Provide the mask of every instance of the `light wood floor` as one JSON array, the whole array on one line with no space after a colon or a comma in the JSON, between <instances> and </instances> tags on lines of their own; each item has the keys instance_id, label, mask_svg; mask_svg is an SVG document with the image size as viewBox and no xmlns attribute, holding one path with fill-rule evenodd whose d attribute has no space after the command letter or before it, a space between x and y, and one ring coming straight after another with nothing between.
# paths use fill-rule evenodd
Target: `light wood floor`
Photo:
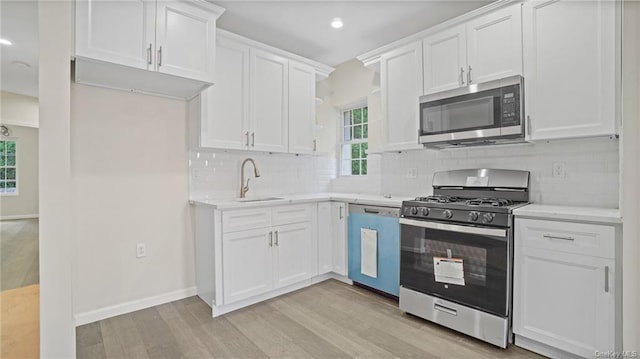
<instances>
[{"instance_id":1,"label":"light wood floor","mask_svg":"<svg viewBox=\"0 0 640 359\"><path fill-rule=\"evenodd\" d=\"M89 324L77 328L77 354L78 358L273 358L347 358L356 357L379 358L540 358L535 354L514 346L504 350L401 312L396 302L357 287L349 286L333 279L214 319L210 316L210 308L196 296L190 298Z\"/></svg>"},{"instance_id":2,"label":"light wood floor","mask_svg":"<svg viewBox=\"0 0 640 359\"><path fill-rule=\"evenodd\" d=\"M38 219L26 219L24 220L18 220L0 221L0 286L2 291L23 287L39 283L38 231Z\"/></svg>"},{"instance_id":3,"label":"light wood floor","mask_svg":"<svg viewBox=\"0 0 640 359\"><path fill-rule=\"evenodd\" d=\"M0 343L1 351L0 357L4 359L18 359L39 358L39 285L35 284L30 286L3 291L0 293L0 335L1 339Z\"/></svg>"}]
</instances>

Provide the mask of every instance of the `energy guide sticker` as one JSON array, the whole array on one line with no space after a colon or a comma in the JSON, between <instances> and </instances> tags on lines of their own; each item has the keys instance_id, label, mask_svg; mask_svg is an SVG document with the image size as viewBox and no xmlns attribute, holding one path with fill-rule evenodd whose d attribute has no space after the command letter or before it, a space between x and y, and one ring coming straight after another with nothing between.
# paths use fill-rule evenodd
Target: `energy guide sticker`
<instances>
[{"instance_id":1,"label":"energy guide sticker","mask_svg":"<svg viewBox=\"0 0 640 359\"><path fill-rule=\"evenodd\" d=\"M434 265L434 269L435 281L438 282L465 286L464 272L463 269L463 259L458 258L433 257Z\"/></svg>"}]
</instances>

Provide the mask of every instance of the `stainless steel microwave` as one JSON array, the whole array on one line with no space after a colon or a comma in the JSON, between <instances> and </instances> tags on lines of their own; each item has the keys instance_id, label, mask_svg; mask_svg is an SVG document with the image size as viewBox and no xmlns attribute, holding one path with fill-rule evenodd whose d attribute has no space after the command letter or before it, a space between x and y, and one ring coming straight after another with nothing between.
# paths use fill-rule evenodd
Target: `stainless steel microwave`
<instances>
[{"instance_id":1,"label":"stainless steel microwave","mask_svg":"<svg viewBox=\"0 0 640 359\"><path fill-rule=\"evenodd\" d=\"M524 108L524 80L522 76L514 76L498 80L472 85L465 87L420 97L420 133L419 142L428 147L442 147L516 142L523 141L525 133Z\"/></svg>"}]
</instances>

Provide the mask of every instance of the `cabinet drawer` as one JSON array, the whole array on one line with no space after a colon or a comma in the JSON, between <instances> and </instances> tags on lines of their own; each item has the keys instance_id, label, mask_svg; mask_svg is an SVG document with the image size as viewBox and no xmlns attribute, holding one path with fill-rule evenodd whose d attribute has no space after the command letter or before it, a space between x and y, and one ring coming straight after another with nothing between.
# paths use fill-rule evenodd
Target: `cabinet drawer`
<instances>
[{"instance_id":1,"label":"cabinet drawer","mask_svg":"<svg viewBox=\"0 0 640 359\"><path fill-rule=\"evenodd\" d=\"M311 206L307 204L302 205L298 205L278 206L272 208L272 222L274 226L295 223L306 222L311 220Z\"/></svg>"},{"instance_id":2,"label":"cabinet drawer","mask_svg":"<svg viewBox=\"0 0 640 359\"><path fill-rule=\"evenodd\" d=\"M521 219L517 218L515 223L516 227L516 244L525 247L538 248L592 256L606 258L614 258L615 252L615 228L611 226L570 222L551 221L530 219Z\"/></svg>"},{"instance_id":3,"label":"cabinet drawer","mask_svg":"<svg viewBox=\"0 0 640 359\"><path fill-rule=\"evenodd\" d=\"M255 209L228 211L223 212L222 221L222 228L224 233L234 232L244 230L263 228L271 226L271 208L259 208Z\"/></svg>"}]
</instances>

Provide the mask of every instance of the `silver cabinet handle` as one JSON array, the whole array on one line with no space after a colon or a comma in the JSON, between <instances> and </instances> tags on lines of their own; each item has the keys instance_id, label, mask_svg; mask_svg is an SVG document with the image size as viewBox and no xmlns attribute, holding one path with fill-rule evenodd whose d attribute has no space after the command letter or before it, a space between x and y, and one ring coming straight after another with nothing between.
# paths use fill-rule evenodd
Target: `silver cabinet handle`
<instances>
[{"instance_id":1,"label":"silver cabinet handle","mask_svg":"<svg viewBox=\"0 0 640 359\"><path fill-rule=\"evenodd\" d=\"M313 151L315 152L317 149L317 140L314 139L313 142Z\"/></svg>"},{"instance_id":2,"label":"silver cabinet handle","mask_svg":"<svg viewBox=\"0 0 640 359\"><path fill-rule=\"evenodd\" d=\"M149 47L147 49L147 62L150 66L152 63L152 44L149 44Z\"/></svg>"},{"instance_id":3,"label":"silver cabinet handle","mask_svg":"<svg viewBox=\"0 0 640 359\"><path fill-rule=\"evenodd\" d=\"M572 237L554 236L555 235L546 234L542 237L549 239L557 239L569 241L573 241L576 240Z\"/></svg>"},{"instance_id":4,"label":"silver cabinet handle","mask_svg":"<svg viewBox=\"0 0 640 359\"><path fill-rule=\"evenodd\" d=\"M273 233L271 230L269 233L269 247L272 247L273 245Z\"/></svg>"},{"instance_id":5,"label":"silver cabinet handle","mask_svg":"<svg viewBox=\"0 0 640 359\"><path fill-rule=\"evenodd\" d=\"M160 46L158 50L158 58L157 63L158 61L158 67L162 66L162 46Z\"/></svg>"},{"instance_id":6,"label":"silver cabinet handle","mask_svg":"<svg viewBox=\"0 0 640 359\"><path fill-rule=\"evenodd\" d=\"M472 83L472 78L471 73L472 75L472 69L470 65L468 67L467 79L467 83L470 84Z\"/></svg>"},{"instance_id":7,"label":"silver cabinet handle","mask_svg":"<svg viewBox=\"0 0 640 359\"><path fill-rule=\"evenodd\" d=\"M245 133L246 141L246 145L248 148L249 144L249 131L246 131Z\"/></svg>"},{"instance_id":8,"label":"silver cabinet handle","mask_svg":"<svg viewBox=\"0 0 640 359\"><path fill-rule=\"evenodd\" d=\"M278 231L276 231L274 232L275 240L275 246L278 246Z\"/></svg>"},{"instance_id":9,"label":"silver cabinet handle","mask_svg":"<svg viewBox=\"0 0 640 359\"><path fill-rule=\"evenodd\" d=\"M532 134L531 131L531 119L530 115L527 115L526 117L527 125L526 123L529 136L533 135Z\"/></svg>"},{"instance_id":10,"label":"silver cabinet handle","mask_svg":"<svg viewBox=\"0 0 640 359\"><path fill-rule=\"evenodd\" d=\"M457 316L457 310L450 308L444 306L436 303L434 305L434 309L447 313L452 315Z\"/></svg>"},{"instance_id":11,"label":"silver cabinet handle","mask_svg":"<svg viewBox=\"0 0 640 359\"><path fill-rule=\"evenodd\" d=\"M339 219L343 219L343 208L341 205L339 208Z\"/></svg>"},{"instance_id":12,"label":"silver cabinet handle","mask_svg":"<svg viewBox=\"0 0 640 359\"><path fill-rule=\"evenodd\" d=\"M254 147L255 147L255 132L252 132L251 135L251 146Z\"/></svg>"},{"instance_id":13,"label":"silver cabinet handle","mask_svg":"<svg viewBox=\"0 0 640 359\"><path fill-rule=\"evenodd\" d=\"M605 266L605 275L604 288L606 293L610 292L609 291L609 266Z\"/></svg>"},{"instance_id":14,"label":"silver cabinet handle","mask_svg":"<svg viewBox=\"0 0 640 359\"><path fill-rule=\"evenodd\" d=\"M461 67L460 70L460 84L462 85L466 84L464 82L464 68Z\"/></svg>"}]
</instances>

